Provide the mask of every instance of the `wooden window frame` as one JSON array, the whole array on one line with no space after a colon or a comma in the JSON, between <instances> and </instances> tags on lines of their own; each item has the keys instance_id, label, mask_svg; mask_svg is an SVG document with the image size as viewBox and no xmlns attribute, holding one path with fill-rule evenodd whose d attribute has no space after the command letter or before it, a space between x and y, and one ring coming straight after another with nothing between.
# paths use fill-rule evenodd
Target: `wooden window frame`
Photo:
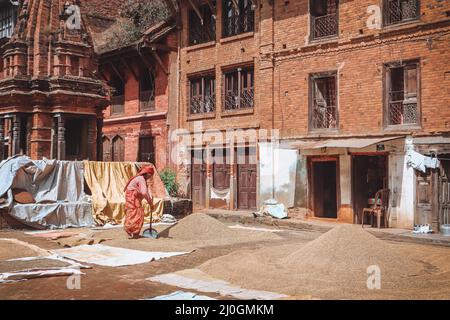
<instances>
[{"instance_id":1,"label":"wooden window frame","mask_svg":"<svg viewBox=\"0 0 450 320\"><path fill-rule=\"evenodd\" d=\"M339 74L337 70L329 71L309 74L309 85L308 120L308 126L310 132L327 132L338 131L340 123L339 118L339 83L338 76ZM314 125L314 101L316 92L315 87L315 83L317 79L330 78L333 77L335 80L335 92L336 90L335 99L335 120L336 124L334 127L320 128L316 128Z\"/></svg>"},{"instance_id":2,"label":"wooden window frame","mask_svg":"<svg viewBox=\"0 0 450 320\"><path fill-rule=\"evenodd\" d=\"M208 115L215 115L217 108L217 83L214 71L209 71L188 76L188 81L187 92L188 94L187 113L189 116ZM193 85L197 85L197 92L201 89L201 93L195 94L200 104L204 104L208 102L206 97L209 97L209 103L213 104L212 111L200 111L196 113L191 111L193 111L192 105L194 96L193 93ZM211 82L209 86L211 92L212 91L210 95L206 95L206 90L205 90L207 82Z\"/></svg>"},{"instance_id":3,"label":"wooden window frame","mask_svg":"<svg viewBox=\"0 0 450 320\"><path fill-rule=\"evenodd\" d=\"M381 0L382 2L382 19L383 27L392 27L415 22L420 21L421 15L421 4L420 0L413 0L411 1L416 1L417 5L417 9L416 18L411 19L401 20L397 22L392 23L389 23L388 18L388 4L387 6L388 1L402 1L400 0Z\"/></svg>"},{"instance_id":4,"label":"wooden window frame","mask_svg":"<svg viewBox=\"0 0 450 320\"><path fill-rule=\"evenodd\" d=\"M203 20L203 27L196 11L193 9L188 10L187 16L188 26L188 45L193 46L214 41L216 41L217 19L216 9L217 5L215 7L213 1L207 0L211 2L211 5L207 3L203 3L198 6L198 10L202 16ZM193 34L192 34L194 26L201 34L199 39L193 39ZM208 36L208 31L210 31L212 35ZM200 25L193 26L194 22ZM208 30L209 27L212 30ZM210 7L213 6L213 9Z\"/></svg>"},{"instance_id":5,"label":"wooden window frame","mask_svg":"<svg viewBox=\"0 0 450 320\"><path fill-rule=\"evenodd\" d=\"M254 111L255 107L255 69L253 65L246 65L244 66L240 66L229 68L223 70L222 79L222 112L226 113L230 113L248 110ZM227 108L227 98L230 93L236 98L237 97L238 102L236 103L237 107L233 108ZM251 106L243 106L241 100L242 102L242 94L246 92L251 95L251 102L248 104ZM228 77L231 75L236 75L236 79L234 79L231 90L229 88L229 82ZM237 80L237 93L235 93L234 84ZM245 79L248 85L244 87ZM248 83L252 83L249 87Z\"/></svg>"},{"instance_id":6,"label":"wooden window frame","mask_svg":"<svg viewBox=\"0 0 450 320\"><path fill-rule=\"evenodd\" d=\"M420 129L422 125L421 98L421 59L411 59L409 60L392 62L384 64L383 69L383 117L384 129L388 130L393 129L395 130L400 128L402 129L406 128L413 129ZM390 90L392 86L391 81L391 75L390 70L394 68L402 68L409 67L415 65L417 74L416 83L417 83L415 103L416 103L416 115L417 121L413 123L391 124L390 113L391 102L390 97ZM405 80L403 86L406 86Z\"/></svg>"},{"instance_id":7,"label":"wooden window frame","mask_svg":"<svg viewBox=\"0 0 450 320\"><path fill-rule=\"evenodd\" d=\"M335 33L327 35L321 36L317 36L315 35L316 27L316 22L318 18L331 16L330 15L332 14L328 14L320 16L313 15L313 12L311 2L316 0L309 0L308 3L309 9L310 29L310 33L309 35L310 41L317 41L338 38L339 36L339 8L340 4L339 0L335 0L336 2L336 9L335 18L336 27L335 28Z\"/></svg>"}]
</instances>

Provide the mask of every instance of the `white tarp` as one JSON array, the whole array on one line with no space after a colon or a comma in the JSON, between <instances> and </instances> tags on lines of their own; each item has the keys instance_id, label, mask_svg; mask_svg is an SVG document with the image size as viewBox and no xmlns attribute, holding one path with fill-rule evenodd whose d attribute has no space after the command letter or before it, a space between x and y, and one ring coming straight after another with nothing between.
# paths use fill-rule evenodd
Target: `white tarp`
<instances>
[{"instance_id":1,"label":"white tarp","mask_svg":"<svg viewBox=\"0 0 450 320\"><path fill-rule=\"evenodd\" d=\"M181 271L190 275L188 276L175 273L165 274L152 277L147 279L148 280L178 287L185 289L189 289L207 293L217 293L223 296L230 296L238 299L247 300L271 300L285 298L289 297L286 295L272 292L246 289L232 285L225 281L212 278L201 271L196 269L188 270Z\"/></svg>"},{"instance_id":2,"label":"white tarp","mask_svg":"<svg viewBox=\"0 0 450 320\"><path fill-rule=\"evenodd\" d=\"M273 198L288 208L294 207L295 196L296 174L298 158L298 150L294 149L283 149L271 143L260 143L259 146L260 154L259 158L260 174L260 204L263 204L264 202Z\"/></svg>"},{"instance_id":3,"label":"white tarp","mask_svg":"<svg viewBox=\"0 0 450 320\"><path fill-rule=\"evenodd\" d=\"M9 208L8 213L23 223L35 228L56 228L79 227L89 227L93 225L92 206L84 192L83 163L43 159L44 160L32 160L24 155L4 160L0 165L0 197L7 197L7 203L0 208ZM19 204L14 202L11 189L24 189L31 194L36 201L32 204Z\"/></svg>"},{"instance_id":4,"label":"white tarp","mask_svg":"<svg viewBox=\"0 0 450 320\"><path fill-rule=\"evenodd\" d=\"M161 296L153 297L155 298L145 299L146 300L172 300L170 301L179 300L196 300L200 301L205 300L216 300L216 299L206 296L199 295L191 292L179 291L177 291L170 294Z\"/></svg>"},{"instance_id":5,"label":"white tarp","mask_svg":"<svg viewBox=\"0 0 450 320\"><path fill-rule=\"evenodd\" d=\"M116 267L133 265L145 263L170 257L188 254L190 252L150 252L113 247L100 244L95 245L83 245L67 249L55 250L54 252L57 254L70 259L87 263L111 267Z\"/></svg>"}]
</instances>

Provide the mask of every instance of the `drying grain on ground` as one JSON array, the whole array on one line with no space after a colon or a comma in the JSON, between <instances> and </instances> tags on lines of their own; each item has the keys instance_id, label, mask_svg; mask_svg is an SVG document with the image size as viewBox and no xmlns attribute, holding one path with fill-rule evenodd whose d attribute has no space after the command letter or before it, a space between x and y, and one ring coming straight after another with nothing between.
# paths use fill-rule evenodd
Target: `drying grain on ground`
<instances>
[{"instance_id":1,"label":"drying grain on ground","mask_svg":"<svg viewBox=\"0 0 450 320\"><path fill-rule=\"evenodd\" d=\"M308 295L319 298L341 298L345 299L376 298L382 295L386 298L412 298L437 299L450 297L450 282L448 278L450 270L450 262L441 256L450 256L450 249L442 247L428 247L422 246L422 250L417 250L418 246L394 245L379 239L359 227L350 225L337 227L306 245L287 244L281 247L273 246L256 251L240 251L204 263L199 269L217 278L252 289L273 291L297 296ZM381 290L371 290L367 289L368 269L373 266L381 271Z\"/></svg>"},{"instance_id":2,"label":"drying grain on ground","mask_svg":"<svg viewBox=\"0 0 450 320\"><path fill-rule=\"evenodd\" d=\"M113 229L95 232L93 239L108 239L103 244L116 247L147 251L159 251L163 252L176 251L190 251L201 248L217 246L225 246L240 243L267 241L282 241L282 237L276 234L265 232L231 229L225 224L205 214L192 214L181 220L176 224L172 226L158 225L153 227L158 231L160 235L158 239L152 239L142 238L131 241L127 239L127 235L122 228Z\"/></svg>"}]
</instances>

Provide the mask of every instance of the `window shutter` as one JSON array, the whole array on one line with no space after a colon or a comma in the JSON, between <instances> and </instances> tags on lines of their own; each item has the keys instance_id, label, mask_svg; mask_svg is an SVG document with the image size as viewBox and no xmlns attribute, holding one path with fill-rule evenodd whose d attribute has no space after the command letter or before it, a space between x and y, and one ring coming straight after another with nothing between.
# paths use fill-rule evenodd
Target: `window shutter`
<instances>
[{"instance_id":1,"label":"window shutter","mask_svg":"<svg viewBox=\"0 0 450 320\"><path fill-rule=\"evenodd\" d=\"M418 83L417 78L418 74L417 69L417 65L413 64L415 65L411 65L405 66L404 71L404 97L405 101L413 102L417 101L417 93Z\"/></svg>"}]
</instances>

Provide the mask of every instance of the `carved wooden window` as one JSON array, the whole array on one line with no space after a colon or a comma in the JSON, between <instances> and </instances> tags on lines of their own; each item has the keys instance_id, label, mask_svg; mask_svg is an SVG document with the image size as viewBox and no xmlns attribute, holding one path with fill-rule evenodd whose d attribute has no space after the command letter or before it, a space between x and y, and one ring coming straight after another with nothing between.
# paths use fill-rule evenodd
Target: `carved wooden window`
<instances>
[{"instance_id":1,"label":"carved wooden window","mask_svg":"<svg viewBox=\"0 0 450 320\"><path fill-rule=\"evenodd\" d=\"M409 62L395 63L386 66L386 82L385 86L386 90L386 102L387 108L386 112L388 125L416 125L420 123L419 106L419 65L418 61Z\"/></svg>"},{"instance_id":2,"label":"carved wooden window","mask_svg":"<svg viewBox=\"0 0 450 320\"><path fill-rule=\"evenodd\" d=\"M204 75L206 76L195 77L189 79L190 93L189 102L190 100L189 109L190 114L195 114L208 113L215 112L216 108L215 89L215 79L214 75Z\"/></svg>"},{"instance_id":3,"label":"carved wooden window","mask_svg":"<svg viewBox=\"0 0 450 320\"><path fill-rule=\"evenodd\" d=\"M314 39L337 36L338 34L338 14L339 0L310 0L311 28L311 38Z\"/></svg>"},{"instance_id":4,"label":"carved wooden window","mask_svg":"<svg viewBox=\"0 0 450 320\"><path fill-rule=\"evenodd\" d=\"M193 9L189 11L189 44L194 45L216 40L216 17L214 13L215 11L215 0L211 1L211 5L207 4L202 5L198 7L198 13ZM202 20L200 19L199 14L201 14Z\"/></svg>"},{"instance_id":5,"label":"carved wooden window","mask_svg":"<svg viewBox=\"0 0 450 320\"><path fill-rule=\"evenodd\" d=\"M146 70L141 72L140 79L140 91L139 95L140 103L140 111L150 111L155 109L155 75L154 71Z\"/></svg>"},{"instance_id":6,"label":"carved wooden window","mask_svg":"<svg viewBox=\"0 0 450 320\"><path fill-rule=\"evenodd\" d=\"M253 0L223 0L222 9L223 7L223 37L227 37L237 35L243 33L254 31L255 17Z\"/></svg>"},{"instance_id":7,"label":"carved wooden window","mask_svg":"<svg viewBox=\"0 0 450 320\"><path fill-rule=\"evenodd\" d=\"M16 20L16 11L15 6L11 5L9 1L4 1L7 3L0 3L0 39L5 38L10 38L12 35L15 26Z\"/></svg>"},{"instance_id":8,"label":"carved wooden window","mask_svg":"<svg viewBox=\"0 0 450 320\"><path fill-rule=\"evenodd\" d=\"M111 152L112 148L111 140L107 137L105 135L102 139L102 141L103 161L108 162L112 161L112 156Z\"/></svg>"},{"instance_id":9,"label":"carved wooden window","mask_svg":"<svg viewBox=\"0 0 450 320\"><path fill-rule=\"evenodd\" d=\"M118 162L122 162L125 161L125 147L124 140L121 136L117 136L113 138L112 145L112 161Z\"/></svg>"},{"instance_id":10,"label":"carved wooden window","mask_svg":"<svg viewBox=\"0 0 450 320\"><path fill-rule=\"evenodd\" d=\"M246 68L239 68L235 70L224 73L224 107L225 111L229 111L233 110L254 108L254 71L253 67L248 67Z\"/></svg>"},{"instance_id":11,"label":"carved wooden window","mask_svg":"<svg viewBox=\"0 0 450 320\"><path fill-rule=\"evenodd\" d=\"M420 1L416 0L384 0L384 10L383 14L384 18L384 25L392 25L400 23L420 19Z\"/></svg>"},{"instance_id":12,"label":"carved wooden window","mask_svg":"<svg viewBox=\"0 0 450 320\"><path fill-rule=\"evenodd\" d=\"M125 83L117 76L115 76L112 80L112 86L113 92L112 90L111 105L111 114L113 115L120 114L124 113L125 97Z\"/></svg>"},{"instance_id":13,"label":"carved wooden window","mask_svg":"<svg viewBox=\"0 0 450 320\"><path fill-rule=\"evenodd\" d=\"M312 129L334 129L338 128L338 118L337 95L337 77L336 72L331 72L325 73L311 75L310 80L311 95L310 110L310 125Z\"/></svg>"}]
</instances>

